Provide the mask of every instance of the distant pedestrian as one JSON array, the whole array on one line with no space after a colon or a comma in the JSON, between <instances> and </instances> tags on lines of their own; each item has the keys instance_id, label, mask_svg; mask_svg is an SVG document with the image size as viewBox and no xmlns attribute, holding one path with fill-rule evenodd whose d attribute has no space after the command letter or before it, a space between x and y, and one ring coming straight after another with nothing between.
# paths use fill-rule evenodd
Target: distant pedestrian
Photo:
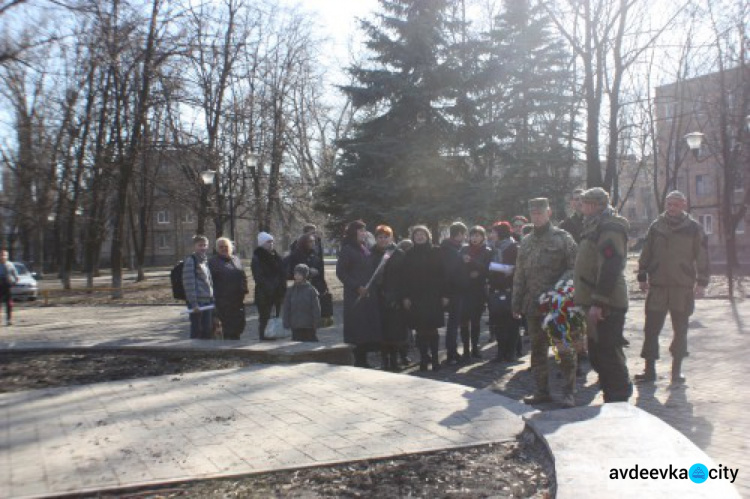
<instances>
[{"instance_id":1,"label":"distant pedestrian","mask_svg":"<svg viewBox=\"0 0 750 499\"><path fill-rule=\"evenodd\" d=\"M440 364L438 353L439 349L438 329L444 326L444 309L448 304L445 275L445 264L439 248L432 246L431 234L426 226L419 225L412 228L411 239L415 246L407 252L403 267L403 300L409 326L416 331L417 343L420 353L420 370L425 371L431 363L433 371L439 370Z\"/></svg>"},{"instance_id":2,"label":"distant pedestrian","mask_svg":"<svg viewBox=\"0 0 750 499\"><path fill-rule=\"evenodd\" d=\"M461 335L463 346L463 360L482 359L479 343L481 320L486 304L487 280L489 265L492 259L492 252L486 244L486 230L480 226L474 226L469 231L469 244L461 248L460 255L462 259L465 284L461 298Z\"/></svg>"},{"instance_id":3,"label":"distant pedestrian","mask_svg":"<svg viewBox=\"0 0 750 499\"><path fill-rule=\"evenodd\" d=\"M200 234L193 237L194 253L190 256L184 259L182 279L187 303L187 308L191 310L190 317L191 326L190 339L213 339L214 296L213 283L207 257L208 243L208 238ZM211 307L204 310L200 309L205 307Z\"/></svg>"},{"instance_id":4,"label":"distant pedestrian","mask_svg":"<svg viewBox=\"0 0 750 499\"><path fill-rule=\"evenodd\" d=\"M522 313L526 316L531 344L531 367L536 383L535 394L525 398L525 403L534 404L552 401L549 391L548 363L549 339L542 326L543 319L539 301L540 295L553 289L558 280L572 278L576 255L576 243L567 232L551 225L550 220L551 212L547 197L528 200L530 215L534 227L532 233L521 241L515 270L512 301L512 307L515 318L520 318ZM563 404L567 406L575 405L574 395L576 386L576 354L573 350L560 353L561 367L564 378Z\"/></svg>"},{"instance_id":5,"label":"distant pedestrian","mask_svg":"<svg viewBox=\"0 0 750 499\"><path fill-rule=\"evenodd\" d=\"M12 292L12 288L18 281L18 275L15 267L12 262L8 262L8 253L5 249L0 252L0 302L5 303L6 321L6 325L12 325L12 313L13 309Z\"/></svg>"},{"instance_id":6,"label":"distant pedestrian","mask_svg":"<svg viewBox=\"0 0 750 499\"><path fill-rule=\"evenodd\" d=\"M655 362L659 357L659 346L658 339L668 312L671 317L673 337L669 350L672 356L671 379L674 384L686 381L681 371L682 361L689 354L687 345L688 321L694 310L695 297L702 297L710 279L707 240L701 224L688 214L686 197L681 191L671 191L666 198L666 210L649 227L638 264L638 279L641 290L647 292L646 304L645 339L640 356L645 359L645 371L635 376L637 382L653 382L656 378Z\"/></svg>"},{"instance_id":7,"label":"distant pedestrian","mask_svg":"<svg viewBox=\"0 0 750 499\"><path fill-rule=\"evenodd\" d=\"M458 364L460 359L457 340L462 316L461 300L467 284L463 261L460 254L462 248L468 232L466 225L459 221L452 223L449 229L449 237L440 242L440 248L444 264L446 292L449 300L447 310L447 323L445 335L445 344L447 352L446 364L451 365Z\"/></svg>"},{"instance_id":8,"label":"distant pedestrian","mask_svg":"<svg viewBox=\"0 0 750 499\"><path fill-rule=\"evenodd\" d=\"M234 243L226 237L217 238L215 246L218 253L209 259L208 263L213 283L216 314L221 322L224 339L231 340L239 340L244 330L246 323L246 316L244 300L249 291L248 289L247 276L240 259L234 253Z\"/></svg>"},{"instance_id":9,"label":"distant pedestrian","mask_svg":"<svg viewBox=\"0 0 750 499\"><path fill-rule=\"evenodd\" d=\"M520 336L520 320L513 316L511 307L512 299L513 279L518 251L518 244L512 237L510 224L506 222L500 222L493 225L492 230L496 240L493 249L493 256L488 277L489 289L488 305L491 330L497 340L497 350L496 361L514 362L519 356Z\"/></svg>"},{"instance_id":10,"label":"distant pedestrian","mask_svg":"<svg viewBox=\"0 0 750 499\"><path fill-rule=\"evenodd\" d=\"M581 235L583 228L583 220L584 216L582 210L582 201L581 197L585 189L576 188L571 195L569 203L571 214L558 225L558 227L568 232L578 244L581 239Z\"/></svg>"},{"instance_id":11,"label":"distant pedestrian","mask_svg":"<svg viewBox=\"0 0 750 499\"><path fill-rule=\"evenodd\" d=\"M343 330L344 342L354 346L355 366L370 368L367 358L368 351L379 351L382 340L382 334L377 296L367 287L374 271L370 257L370 249L366 242L368 237L365 223L358 219L348 224L338 257L336 269L336 275L343 284L344 292L344 319Z\"/></svg>"},{"instance_id":12,"label":"distant pedestrian","mask_svg":"<svg viewBox=\"0 0 750 499\"><path fill-rule=\"evenodd\" d=\"M582 211L584 215L584 223L575 266L575 304L583 308L587 315L587 339L590 363L599 376L599 382L605 402L626 402L632 394L632 388L623 348L624 342L623 331L628 304L628 292L625 277L627 258L627 238L629 224L626 219L618 215L609 204L609 195L604 189L596 187L582 193Z\"/></svg>"},{"instance_id":13,"label":"distant pedestrian","mask_svg":"<svg viewBox=\"0 0 750 499\"><path fill-rule=\"evenodd\" d=\"M258 309L259 321L259 339L263 341L272 339L265 336L266 327L274 311L276 319L280 316L281 308L286 288L286 275L282 260L275 249L273 236L266 232L260 232L258 236L258 246L254 251L251 264L251 268L255 284L255 303Z\"/></svg>"},{"instance_id":14,"label":"distant pedestrian","mask_svg":"<svg viewBox=\"0 0 750 499\"><path fill-rule=\"evenodd\" d=\"M320 327L321 319L320 305L317 291L308 280L311 269L305 264L297 264L293 270L294 284L285 294L283 309L283 327L292 331L292 341L309 342L317 342L316 328Z\"/></svg>"}]
</instances>

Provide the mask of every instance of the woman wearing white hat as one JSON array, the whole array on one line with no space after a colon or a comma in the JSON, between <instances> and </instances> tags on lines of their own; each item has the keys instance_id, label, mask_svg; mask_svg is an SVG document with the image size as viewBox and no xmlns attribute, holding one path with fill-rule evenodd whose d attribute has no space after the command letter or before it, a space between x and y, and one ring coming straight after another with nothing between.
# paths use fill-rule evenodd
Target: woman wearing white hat
<instances>
[{"instance_id":1,"label":"woman wearing white hat","mask_svg":"<svg viewBox=\"0 0 750 499\"><path fill-rule=\"evenodd\" d=\"M259 322L259 340L266 340L265 331L268 322L271 316L271 312L275 307L275 317L279 317L286 288L286 277L282 260L274 248L274 239L272 235L266 232L260 232L258 236L258 246L254 251L251 268L255 284L255 302L258 308Z\"/></svg>"}]
</instances>

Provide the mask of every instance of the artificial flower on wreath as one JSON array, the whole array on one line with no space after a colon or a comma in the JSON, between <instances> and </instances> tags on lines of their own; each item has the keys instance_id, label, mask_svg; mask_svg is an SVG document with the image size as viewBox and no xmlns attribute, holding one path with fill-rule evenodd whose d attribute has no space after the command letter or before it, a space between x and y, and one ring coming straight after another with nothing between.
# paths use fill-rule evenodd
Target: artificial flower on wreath
<instances>
[{"instance_id":1,"label":"artificial flower on wreath","mask_svg":"<svg viewBox=\"0 0 750 499\"><path fill-rule=\"evenodd\" d=\"M585 318L584 311L574 303L574 288L572 280L559 280L552 290L542 293L539 298L539 309L543 316L542 328L548 336L549 341L554 350L556 362L560 362L559 353L573 349L579 352L583 350L583 332L585 325Z\"/></svg>"}]
</instances>

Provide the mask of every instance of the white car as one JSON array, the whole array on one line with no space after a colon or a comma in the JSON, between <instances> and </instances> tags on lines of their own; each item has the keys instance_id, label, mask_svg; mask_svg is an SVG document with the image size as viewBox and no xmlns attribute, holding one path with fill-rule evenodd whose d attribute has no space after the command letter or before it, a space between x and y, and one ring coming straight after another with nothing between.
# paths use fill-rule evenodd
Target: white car
<instances>
[{"instance_id":1,"label":"white car","mask_svg":"<svg viewBox=\"0 0 750 499\"><path fill-rule=\"evenodd\" d=\"M17 301L24 300L36 300L38 295L38 285L36 280L29 271L27 267L22 263L12 262L16 269L18 276L18 281L11 289L12 298Z\"/></svg>"}]
</instances>

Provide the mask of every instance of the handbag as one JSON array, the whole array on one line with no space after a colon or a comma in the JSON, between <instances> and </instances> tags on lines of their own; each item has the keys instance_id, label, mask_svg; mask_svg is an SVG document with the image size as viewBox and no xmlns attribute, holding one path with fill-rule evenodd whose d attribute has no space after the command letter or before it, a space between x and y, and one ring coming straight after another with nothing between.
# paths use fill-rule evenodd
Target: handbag
<instances>
[{"instance_id":1,"label":"handbag","mask_svg":"<svg viewBox=\"0 0 750 499\"><path fill-rule=\"evenodd\" d=\"M278 317L269 319L267 324L264 335L267 338L274 339L278 339L285 338L290 336L291 332L283 327L282 319Z\"/></svg>"}]
</instances>

